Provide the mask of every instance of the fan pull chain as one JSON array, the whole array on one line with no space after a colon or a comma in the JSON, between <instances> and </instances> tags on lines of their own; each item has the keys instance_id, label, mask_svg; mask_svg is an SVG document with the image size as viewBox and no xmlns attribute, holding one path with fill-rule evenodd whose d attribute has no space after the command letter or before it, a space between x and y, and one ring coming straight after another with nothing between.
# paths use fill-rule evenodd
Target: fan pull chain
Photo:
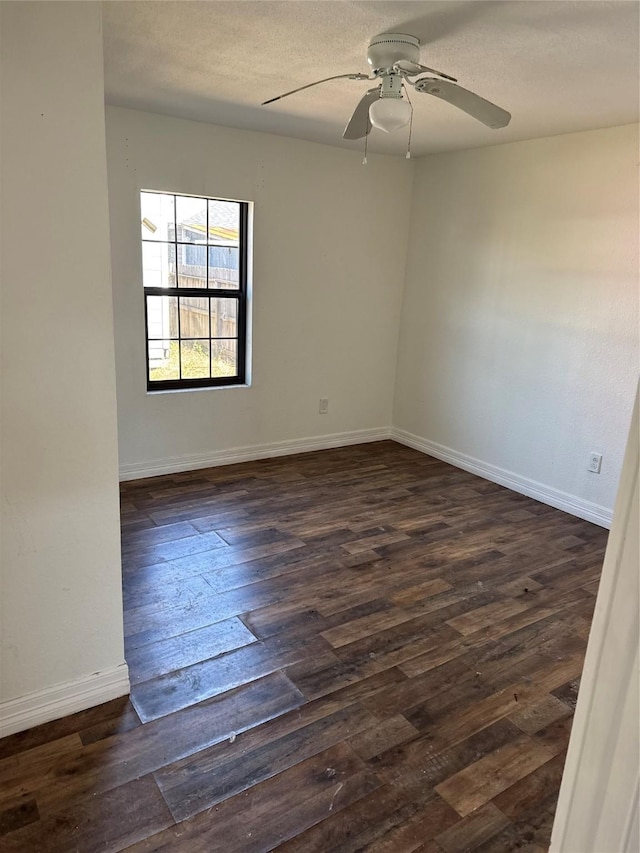
<instances>
[{"instance_id":1,"label":"fan pull chain","mask_svg":"<svg viewBox=\"0 0 640 853\"><path fill-rule=\"evenodd\" d=\"M366 165L367 163L367 158L368 136L368 132L365 136L364 141L364 155L362 163L362 165Z\"/></svg>"},{"instance_id":2,"label":"fan pull chain","mask_svg":"<svg viewBox=\"0 0 640 853\"><path fill-rule=\"evenodd\" d=\"M409 127L408 143L407 147L406 160L411 159L411 149L410 151L412 133L413 115L413 106L411 101L409 97L408 88L403 84L403 88L405 92L408 102L411 108Z\"/></svg>"}]
</instances>

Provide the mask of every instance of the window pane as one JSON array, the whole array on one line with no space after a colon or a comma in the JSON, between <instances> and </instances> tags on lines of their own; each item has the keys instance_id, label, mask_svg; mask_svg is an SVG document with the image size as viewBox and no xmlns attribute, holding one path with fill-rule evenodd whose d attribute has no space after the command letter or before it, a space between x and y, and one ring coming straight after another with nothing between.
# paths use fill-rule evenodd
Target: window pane
<instances>
[{"instance_id":1,"label":"window pane","mask_svg":"<svg viewBox=\"0 0 640 853\"><path fill-rule=\"evenodd\" d=\"M175 247L171 244L156 242L142 242L143 287L175 287Z\"/></svg>"},{"instance_id":2,"label":"window pane","mask_svg":"<svg viewBox=\"0 0 640 853\"><path fill-rule=\"evenodd\" d=\"M162 241L173 240L175 233L174 196L166 194L141 192L141 235L143 240L153 240Z\"/></svg>"},{"instance_id":3,"label":"window pane","mask_svg":"<svg viewBox=\"0 0 640 853\"><path fill-rule=\"evenodd\" d=\"M176 196L177 238L178 242L206 243L207 203L206 199L181 196Z\"/></svg>"},{"instance_id":4,"label":"window pane","mask_svg":"<svg viewBox=\"0 0 640 853\"><path fill-rule=\"evenodd\" d=\"M164 380L179 379L178 341L160 340L148 341L149 365L149 377L151 382Z\"/></svg>"},{"instance_id":5,"label":"window pane","mask_svg":"<svg viewBox=\"0 0 640 853\"><path fill-rule=\"evenodd\" d=\"M178 244L177 248L179 261L179 277L178 286L192 288L206 288L207 284L206 279L206 257L207 247L203 245L189 244Z\"/></svg>"},{"instance_id":6,"label":"window pane","mask_svg":"<svg viewBox=\"0 0 640 853\"><path fill-rule=\"evenodd\" d=\"M151 296L147 296L147 337L150 339L166 339L178 337L177 306L177 297Z\"/></svg>"},{"instance_id":7,"label":"window pane","mask_svg":"<svg viewBox=\"0 0 640 853\"><path fill-rule=\"evenodd\" d=\"M237 375L237 341L233 340L212 340L211 345L211 376L215 378L230 377Z\"/></svg>"},{"instance_id":8,"label":"window pane","mask_svg":"<svg viewBox=\"0 0 640 853\"><path fill-rule=\"evenodd\" d=\"M239 285L239 249L231 246L217 246L209 245L208 250L209 276L209 288L232 289L238 289Z\"/></svg>"},{"instance_id":9,"label":"window pane","mask_svg":"<svg viewBox=\"0 0 640 853\"><path fill-rule=\"evenodd\" d=\"M214 298L210 299L211 317L211 337L217 338L228 337L234 338L238 335L237 318L238 303L236 299Z\"/></svg>"},{"instance_id":10,"label":"window pane","mask_svg":"<svg viewBox=\"0 0 640 853\"><path fill-rule=\"evenodd\" d=\"M181 350L181 379L209 378L210 374L210 349L208 340L183 340L180 342Z\"/></svg>"},{"instance_id":11,"label":"window pane","mask_svg":"<svg viewBox=\"0 0 640 853\"><path fill-rule=\"evenodd\" d=\"M224 201L209 199L209 234L208 239L211 244L239 245L240 209L240 205L236 202Z\"/></svg>"},{"instance_id":12,"label":"window pane","mask_svg":"<svg viewBox=\"0 0 640 853\"><path fill-rule=\"evenodd\" d=\"M140 192L143 282L145 289L149 387L166 382L189 385L191 379L194 385L217 385L238 377L239 334L244 333L245 295L242 291L246 266L246 247L240 245L246 203L158 192ZM212 289L227 292L219 297L210 295Z\"/></svg>"},{"instance_id":13,"label":"window pane","mask_svg":"<svg viewBox=\"0 0 640 853\"><path fill-rule=\"evenodd\" d=\"M180 322L180 336L183 338L204 338L208 339L210 337L209 324L209 299L189 296L179 298Z\"/></svg>"}]
</instances>

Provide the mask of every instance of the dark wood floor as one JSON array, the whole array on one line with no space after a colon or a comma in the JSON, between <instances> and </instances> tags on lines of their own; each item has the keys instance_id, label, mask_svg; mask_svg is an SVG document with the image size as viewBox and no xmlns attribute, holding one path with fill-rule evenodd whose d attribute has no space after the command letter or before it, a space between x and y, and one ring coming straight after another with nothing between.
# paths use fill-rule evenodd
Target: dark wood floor
<instances>
[{"instance_id":1,"label":"dark wood floor","mask_svg":"<svg viewBox=\"0 0 640 853\"><path fill-rule=\"evenodd\" d=\"M539 853L547 848L606 539L604 530L396 444L379 443L163 477L123 485L122 504L126 648L132 683L131 701L118 700L0 741L0 850L39 852L147 851L277 853L460 853L464 851Z\"/></svg>"}]
</instances>

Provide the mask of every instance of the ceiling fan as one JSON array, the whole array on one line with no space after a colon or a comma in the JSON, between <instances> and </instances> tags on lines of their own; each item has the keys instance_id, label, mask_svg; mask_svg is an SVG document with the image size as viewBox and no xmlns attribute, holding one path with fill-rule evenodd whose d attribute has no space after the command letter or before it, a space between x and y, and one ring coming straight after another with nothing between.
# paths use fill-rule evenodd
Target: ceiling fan
<instances>
[{"instance_id":1,"label":"ceiling fan","mask_svg":"<svg viewBox=\"0 0 640 853\"><path fill-rule=\"evenodd\" d=\"M297 88L265 101L262 105L266 105L311 87L336 79L379 81L378 85L368 90L357 106L343 133L343 139L356 140L368 136L373 126L388 133L409 124L412 113L412 105L403 96L403 89L407 92L410 85L416 92L428 94L446 101L491 128L496 129L507 126L511 118L509 112L458 85L456 78L420 64L420 40L414 36L397 33L383 33L372 39L368 48L367 59L372 71L372 76L361 73L335 75ZM437 76L419 76L425 74Z\"/></svg>"}]
</instances>

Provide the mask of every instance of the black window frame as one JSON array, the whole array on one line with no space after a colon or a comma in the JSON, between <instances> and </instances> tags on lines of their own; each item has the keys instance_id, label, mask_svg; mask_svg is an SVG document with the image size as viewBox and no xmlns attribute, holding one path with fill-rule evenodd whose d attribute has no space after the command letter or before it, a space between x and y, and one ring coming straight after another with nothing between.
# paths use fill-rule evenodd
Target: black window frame
<instances>
[{"instance_id":1,"label":"black window frame","mask_svg":"<svg viewBox=\"0 0 640 853\"><path fill-rule=\"evenodd\" d=\"M144 189L140 191L140 200L143 193L174 196L174 230L173 239L162 240L141 238L141 244L148 243L159 245L173 246L176 260L176 287L152 287L143 285L145 324L145 343L146 383L148 392L246 385L248 240L249 202L232 199L221 199L209 196ZM158 339L149 337L147 296L184 297L236 299L237 305L237 338L226 338L237 342L236 374L228 377L187 378L156 380L150 379L149 343ZM209 248L218 244L209 244L209 201L222 201L237 204L239 208L238 271L238 288L209 288ZM207 219L205 230L207 241L203 244L191 243L178 239L178 226L176 214L178 198L204 199L207 203ZM179 246L198 245L204 247L206 254L206 287L191 288L178 286L180 278L179 263ZM193 339L180 336L180 310L178 301L178 337L169 339L178 341L179 365L180 361L181 341ZM210 353L211 347L211 328L209 328Z\"/></svg>"}]
</instances>

